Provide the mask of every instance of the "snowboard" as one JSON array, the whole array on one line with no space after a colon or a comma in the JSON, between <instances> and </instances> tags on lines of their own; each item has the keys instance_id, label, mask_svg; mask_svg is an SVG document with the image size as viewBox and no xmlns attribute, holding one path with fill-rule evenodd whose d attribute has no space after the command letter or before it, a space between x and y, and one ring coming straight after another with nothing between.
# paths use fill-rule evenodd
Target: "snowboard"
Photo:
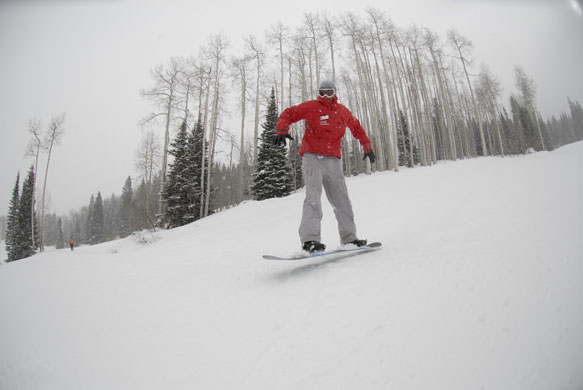
<instances>
[{"instance_id":1,"label":"snowboard","mask_svg":"<svg viewBox=\"0 0 583 390\"><path fill-rule=\"evenodd\" d=\"M381 248L382 244L379 242L373 242L364 246L344 249L339 249L328 251L316 252L312 253L304 252L292 256L284 257L277 256L271 255L263 255L262 258L269 260L301 260L317 258L328 257L341 258L353 256L362 254L377 250Z\"/></svg>"}]
</instances>

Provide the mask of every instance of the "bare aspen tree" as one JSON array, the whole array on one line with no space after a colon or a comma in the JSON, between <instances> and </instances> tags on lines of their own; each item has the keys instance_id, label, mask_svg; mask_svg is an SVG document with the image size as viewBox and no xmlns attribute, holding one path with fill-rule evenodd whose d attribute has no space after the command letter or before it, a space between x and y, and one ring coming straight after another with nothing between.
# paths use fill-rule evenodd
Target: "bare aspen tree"
<instances>
[{"instance_id":1,"label":"bare aspen tree","mask_svg":"<svg viewBox=\"0 0 583 390\"><path fill-rule=\"evenodd\" d=\"M435 139L431 127L431 102L425 78L426 71L424 68L424 64L419 53L420 51L420 31L415 27L410 29L409 34L409 48L411 57L414 64L416 83L419 93L420 107L422 118L423 127L422 132L422 146L423 150L422 157L425 164L436 162L435 143Z\"/></svg>"},{"instance_id":2,"label":"bare aspen tree","mask_svg":"<svg viewBox=\"0 0 583 390\"><path fill-rule=\"evenodd\" d=\"M325 12L322 17L321 22L323 26L323 30L328 42L328 45L330 53L330 57L332 77L332 81L337 85L336 74L336 60L335 49L337 38L336 33L333 22ZM343 159L345 175L350 177L351 173L350 146L346 137L342 138L342 154L346 157Z\"/></svg>"},{"instance_id":3,"label":"bare aspen tree","mask_svg":"<svg viewBox=\"0 0 583 390\"><path fill-rule=\"evenodd\" d=\"M207 145L206 130L208 121L209 103L212 75L212 67L202 61L198 66L193 62L195 70L195 76L197 80L197 85L196 92L198 96L198 119L201 123L203 131L202 142L202 149L203 151L207 150ZM205 153L201 153L200 185L200 202L199 215L204 216L205 194L205 177L206 161L207 161ZM204 53L200 55L203 57Z\"/></svg>"},{"instance_id":4,"label":"bare aspen tree","mask_svg":"<svg viewBox=\"0 0 583 390\"><path fill-rule=\"evenodd\" d=\"M397 36L395 43L395 48L398 54L395 58L397 60L400 76L399 76L405 116L409 126L408 139L409 150L407 151L409 159L409 166L415 167L415 147L419 144L418 135L420 127L418 106L413 93L414 81L413 71L411 68L410 59L407 55L407 35L401 32Z\"/></svg>"},{"instance_id":5,"label":"bare aspen tree","mask_svg":"<svg viewBox=\"0 0 583 390\"><path fill-rule=\"evenodd\" d=\"M451 99L448 91L446 79L441 61L442 48L439 45L439 40L438 36L425 28L424 39L424 43L429 52L433 67L433 73L436 80L436 93L444 119L445 131L443 135L448 141L444 141L445 157L454 161L457 155L456 146L456 142L454 134L454 128L453 111L451 105Z\"/></svg>"},{"instance_id":6,"label":"bare aspen tree","mask_svg":"<svg viewBox=\"0 0 583 390\"><path fill-rule=\"evenodd\" d=\"M142 125L163 116L165 122L164 139L162 155L161 174L160 172L161 183L160 194L159 213L162 214L164 210L164 203L162 197L166 176L167 162L170 131L170 125L173 118L173 112L180 104L177 94L179 74L183 71L179 61L175 58L171 58L167 69L160 65L153 69L151 73L155 85L150 89L141 91L141 96L153 102L156 107L162 111L149 114L146 118L142 120Z\"/></svg>"},{"instance_id":7,"label":"bare aspen tree","mask_svg":"<svg viewBox=\"0 0 583 390\"><path fill-rule=\"evenodd\" d=\"M233 76L240 84L241 90L239 99L241 120L240 121L240 154L239 159L241 163L243 162L244 150L244 135L245 123L246 111L247 89L247 81L248 71L247 67L248 63L248 59L246 57L234 58L231 63L234 70Z\"/></svg>"},{"instance_id":8,"label":"bare aspen tree","mask_svg":"<svg viewBox=\"0 0 583 390\"><path fill-rule=\"evenodd\" d=\"M371 111L373 136L376 140L376 146L375 151L378 157L376 163L376 168L382 171L386 170L387 163L386 152L390 153L390 148L387 142L390 138L387 136L388 132L388 122L386 102L380 69L376 52L375 47L374 33L368 27L365 35L366 45L363 45L364 58L366 59L368 74L367 78L370 85L370 91ZM374 61L374 66L370 59L371 54ZM377 84L375 87L375 80Z\"/></svg>"},{"instance_id":9,"label":"bare aspen tree","mask_svg":"<svg viewBox=\"0 0 583 390\"><path fill-rule=\"evenodd\" d=\"M399 88L398 87L401 107L403 107L402 111L409 126L408 136L407 140L403 140L403 148L405 148L407 143L409 146L409 151L404 151L409 157L409 166L414 167L414 152L413 154L414 145L413 136L415 132L414 127L414 120L415 117L411 112L410 96L408 92L408 88L405 88L408 82L407 74L409 73L403 59L403 55L401 55L401 46L404 46L402 35L404 35L397 31L390 35L389 40L392 56L395 62L395 67Z\"/></svg>"},{"instance_id":10,"label":"bare aspen tree","mask_svg":"<svg viewBox=\"0 0 583 390\"><path fill-rule=\"evenodd\" d=\"M539 139L542 149L546 150L539 119L537 114L537 110L535 101L536 91L536 86L534 80L528 77L524 69L520 66L516 65L514 68L515 72L515 76L516 86L519 92L519 98L521 102L526 108L530 115L531 119L536 125Z\"/></svg>"},{"instance_id":11,"label":"bare aspen tree","mask_svg":"<svg viewBox=\"0 0 583 390\"><path fill-rule=\"evenodd\" d=\"M467 82L470 93L471 99L475 114L477 115L478 126L481 146L482 148L482 155L487 156L487 151L480 111L477 106L476 100L474 94L467 67L471 62L468 57L467 51L472 48L472 44L469 40L462 36L455 30L450 30L448 33L448 38L450 42L455 50L462 65Z\"/></svg>"},{"instance_id":12,"label":"bare aspen tree","mask_svg":"<svg viewBox=\"0 0 583 390\"><path fill-rule=\"evenodd\" d=\"M408 45L408 36L406 41L404 41L403 52L405 54L403 60L405 64L407 79L407 91L412 113L412 127L410 127L410 132L418 148L421 165L426 166L424 142L424 126L420 104L417 80L415 76L415 65L413 56L411 54L410 48ZM414 154L413 145L411 145L411 161L414 166Z\"/></svg>"},{"instance_id":13,"label":"bare aspen tree","mask_svg":"<svg viewBox=\"0 0 583 390\"><path fill-rule=\"evenodd\" d=\"M60 144L64 131L65 113L52 118L49 124L44 142L42 143L47 154L47 160L44 179L41 205L40 228L39 240L40 242L40 248L41 252L44 251L44 225L45 205L46 187L52 151L54 146Z\"/></svg>"},{"instance_id":14,"label":"bare aspen tree","mask_svg":"<svg viewBox=\"0 0 583 390\"><path fill-rule=\"evenodd\" d=\"M321 67L319 59L320 55L318 46L319 38L319 31L318 27L319 23L319 18L317 15L310 13L304 13L304 23L309 33L309 36L311 40L311 46L313 50L315 63L315 73L316 79L315 84L315 88L318 88L320 83L320 75Z\"/></svg>"},{"instance_id":15,"label":"bare aspen tree","mask_svg":"<svg viewBox=\"0 0 583 390\"><path fill-rule=\"evenodd\" d=\"M383 21L381 33L383 44L388 44L389 51L387 64L389 71L390 80L392 80L390 92L392 111L393 115L395 144L395 170L398 170L399 161L398 132L400 125L400 113L404 114L406 119L406 104L405 95L403 89L403 82L399 65L399 61L396 57L395 50L396 45L399 38L397 28L389 21ZM403 149L405 146L403 141L403 143Z\"/></svg>"},{"instance_id":16,"label":"bare aspen tree","mask_svg":"<svg viewBox=\"0 0 583 390\"><path fill-rule=\"evenodd\" d=\"M249 58L244 56L242 57L236 58L231 62L234 69L234 78L239 82L241 87L240 100L240 111L241 119L240 124L241 128L240 132L239 161L241 173L239 179L241 184L237 187L239 199L243 199L244 191L246 185L248 172L245 154L245 126L246 112L247 88L248 68Z\"/></svg>"},{"instance_id":17,"label":"bare aspen tree","mask_svg":"<svg viewBox=\"0 0 583 390\"><path fill-rule=\"evenodd\" d=\"M473 152L475 155L475 145L472 149L470 142L470 135L468 130L470 122L469 114L464 116L463 112L464 110L469 113L470 111L469 105L465 96L463 96L458 87L458 79L455 72L456 70L452 63L451 69L452 79L451 77L455 92L455 102L454 104L457 108L460 124L459 135L462 147L462 157L471 157ZM463 122L467 122L464 126Z\"/></svg>"},{"instance_id":18,"label":"bare aspen tree","mask_svg":"<svg viewBox=\"0 0 583 390\"><path fill-rule=\"evenodd\" d=\"M306 47L304 39L299 32L294 37L294 50L297 60L298 76L298 83L300 84L301 100L302 101L308 100L308 84L305 66L308 60L305 53L310 51ZM311 93L311 85L310 88L310 96L312 96Z\"/></svg>"},{"instance_id":19,"label":"bare aspen tree","mask_svg":"<svg viewBox=\"0 0 583 390\"><path fill-rule=\"evenodd\" d=\"M36 249L36 234L35 212L34 214L36 198L36 181L38 173L38 162L40 153L43 148L42 131L41 121L37 119L29 120L28 127L28 131L32 135L26 150L26 155L35 158L34 169L34 179L32 185L31 208L31 217L32 247Z\"/></svg>"},{"instance_id":20,"label":"bare aspen tree","mask_svg":"<svg viewBox=\"0 0 583 390\"><path fill-rule=\"evenodd\" d=\"M383 47L384 40L380 35L385 31L391 29L383 14L377 10L368 8L367 13L372 24L372 28L373 46L375 39L378 46L382 67L382 78L384 79L386 87L386 93L388 100L388 108L385 99L385 94L382 87L381 73L380 69L377 69L379 86L381 90L383 119L386 127L386 137L388 141L389 159L387 162L387 168L398 170L398 162L397 139L396 133L397 125L397 117L396 104L393 92L394 88L391 87L390 74L391 72L389 68L390 64ZM389 120L389 112L392 119Z\"/></svg>"},{"instance_id":21,"label":"bare aspen tree","mask_svg":"<svg viewBox=\"0 0 583 390\"><path fill-rule=\"evenodd\" d=\"M249 56L255 60L256 68L256 77L255 100L255 109L254 132L254 140L253 165L257 164L256 163L258 151L259 123L260 119L259 114L260 105L259 101L261 93L260 92L260 83L262 75L262 67L264 63L265 51L254 36L250 36L246 41L247 48L250 52Z\"/></svg>"},{"instance_id":22,"label":"bare aspen tree","mask_svg":"<svg viewBox=\"0 0 583 390\"><path fill-rule=\"evenodd\" d=\"M280 98L279 107L281 108L285 107L284 98L285 95L284 90L284 46L288 38L288 28L284 26L280 21L279 23L270 26L270 27L266 34L267 36L268 43L272 44L276 44L279 56L280 64L280 75L279 79L280 83Z\"/></svg>"},{"instance_id":23,"label":"bare aspen tree","mask_svg":"<svg viewBox=\"0 0 583 390\"><path fill-rule=\"evenodd\" d=\"M486 65L482 63L478 84L478 96L487 113L494 124L496 128L496 138L498 142L498 147L500 155L504 156L504 148L500 120L499 98L502 90L499 82Z\"/></svg>"},{"instance_id":24,"label":"bare aspen tree","mask_svg":"<svg viewBox=\"0 0 583 390\"><path fill-rule=\"evenodd\" d=\"M368 110L369 106L367 101L366 70L364 69L365 65L361 52L358 48L360 46L362 49L362 27L355 15L351 13L346 13L342 19L342 34L350 38L349 44L352 49L352 53L354 57L354 62L356 67L359 93L355 93L353 103L357 110L357 116L363 124L365 129L368 128L370 132L372 126L369 121ZM353 154L360 156L360 150L353 150Z\"/></svg>"},{"instance_id":25,"label":"bare aspen tree","mask_svg":"<svg viewBox=\"0 0 583 390\"><path fill-rule=\"evenodd\" d=\"M226 38L221 35L216 35L211 37L207 51L209 58L213 63L213 72L214 76L213 83L213 94L211 118L209 129L209 149L207 175L206 188L206 196L204 208L204 217L208 216L210 200L210 188L215 149L218 132L218 127L220 116L220 101L222 97L221 91L222 71L221 64L225 63L225 51L229 45Z\"/></svg>"},{"instance_id":26,"label":"bare aspen tree","mask_svg":"<svg viewBox=\"0 0 583 390\"><path fill-rule=\"evenodd\" d=\"M330 56L332 76L332 81L336 84L336 68L335 51L336 37L335 30L333 26L333 22L330 19L326 13L324 13L321 20L323 27L324 32L327 39L330 52Z\"/></svg>"},{"instance_id":27,"label":"bare aspen tree","mask_svg":"<svg viewBox=\"0 0 583 390\"><path fill-rule=\"evenodd\" d=\"M144 179L146 187L146 218L149 225L153 225L152 210L150 210L150 195L155 171L159 169L162 152L159 139L151 129L142 133L142 138L140 146L136 151L135 156L135 167Z\"/></svg>"}]
</instances>

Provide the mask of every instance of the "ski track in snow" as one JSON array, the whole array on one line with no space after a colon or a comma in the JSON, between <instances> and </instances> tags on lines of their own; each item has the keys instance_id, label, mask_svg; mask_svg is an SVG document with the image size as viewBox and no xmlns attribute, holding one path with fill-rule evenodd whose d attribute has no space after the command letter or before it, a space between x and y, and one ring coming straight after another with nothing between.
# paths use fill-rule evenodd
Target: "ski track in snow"
<instances>
[{"instance_id":1,"label":"ski track in snow","mask_svg":"<svg viewBox=\"0 0 583 390\"><path fill-rule=\"evenodd\" d=\"M48 252L0 267L0 390L37 389L583 389L583 142L552 151L517 157L495 157L440 163L435 166L357 176L347 179L360 237L383 242L383 249L354 258L305 260L294 262L261 260L261 253L288 255L299 251L298 228L304 191L285 198L250 202L183 227L151 234L144 232L125 239L94 246ZM324 197L323 241L332 249L339 245L333 212Z\"/></svg>"}]
</instances>

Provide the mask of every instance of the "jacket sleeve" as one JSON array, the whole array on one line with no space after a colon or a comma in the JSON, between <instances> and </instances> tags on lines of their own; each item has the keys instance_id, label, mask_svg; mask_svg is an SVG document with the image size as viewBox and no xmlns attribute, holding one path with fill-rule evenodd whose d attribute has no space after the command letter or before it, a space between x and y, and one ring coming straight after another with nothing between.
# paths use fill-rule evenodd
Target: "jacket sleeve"
<instances>
[{"instance_id":1,"label":"jacket sleeve","mask_svg":"<svg viewBox=\"0 0 583 390\"><path fill-rule=\"evenodd\" d=\"M299 121L306 118L306 116L309 111L308 109L310 102L305 102L298 105L292 106L284 110L280 115L278 121L276 125L276 135L288 134L290 125Z\"/></svg>"},{"instance_id":2,"label":"jacket sleeve","mask_svg":"<svg viewBox=\"0 0 583 390\"><path fill-rule=\"evenodd\" d=\"M370 152L372 149L371 142L362 126L361 125L358 119L357 120L346 107L346 113L348 117L347 123L347 127L351 130L351 132L356 139L358 139L364 150L364 152Z\"/></svg>"}]
</instances>

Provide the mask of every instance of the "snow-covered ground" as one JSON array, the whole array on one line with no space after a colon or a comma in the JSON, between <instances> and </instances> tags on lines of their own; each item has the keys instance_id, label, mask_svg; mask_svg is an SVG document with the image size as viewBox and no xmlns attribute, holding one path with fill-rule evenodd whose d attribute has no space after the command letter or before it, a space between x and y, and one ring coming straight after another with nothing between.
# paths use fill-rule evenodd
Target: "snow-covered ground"
<instances>
[{"instance_id":1,"label":"snow-covered ground","mask_svg":"<svg viewBox=\"0 0 583 390\"><path fill-rule=\"evenodd\" d=\"M78 389L454 389L583 389L583 142L552 151L517 157L476 159L347 179L361 236L385 244L382 250L350 259L291 262L262 260L261 253L291 254L300 246L297 234L303 191L283 199L250 202L176 230L140 234L123 240L74 250L58 250L0 266L0 390ZM323 241L332 248L338 245L335 219L324 197Z\"/></svg>"}]
</instances>

